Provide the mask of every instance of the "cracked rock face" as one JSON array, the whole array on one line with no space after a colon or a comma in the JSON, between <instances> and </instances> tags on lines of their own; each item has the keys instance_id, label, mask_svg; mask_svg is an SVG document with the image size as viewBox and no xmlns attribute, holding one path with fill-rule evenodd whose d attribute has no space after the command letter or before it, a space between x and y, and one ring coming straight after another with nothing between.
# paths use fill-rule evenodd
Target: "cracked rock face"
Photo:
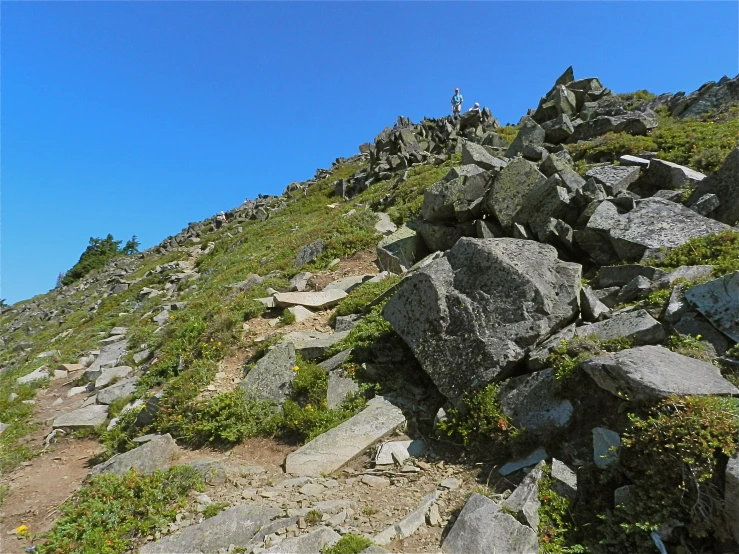
<instances>
[{"instance_id":1,"label":"cracked rock face","mask_svg":"<svg viewBox=\"0 0 739 554\"><path fill-rule=\"evenodd\" d=\"M442 393L456 403L466 391L507 377L510 369L521 360L535 343L569 323L579 313L580 265L559 261L554 247L517 239L480 239L462 238L445 256L434 261L407 278L385 307L383 315L406 343Z\"/></svg>"}]
</instances>

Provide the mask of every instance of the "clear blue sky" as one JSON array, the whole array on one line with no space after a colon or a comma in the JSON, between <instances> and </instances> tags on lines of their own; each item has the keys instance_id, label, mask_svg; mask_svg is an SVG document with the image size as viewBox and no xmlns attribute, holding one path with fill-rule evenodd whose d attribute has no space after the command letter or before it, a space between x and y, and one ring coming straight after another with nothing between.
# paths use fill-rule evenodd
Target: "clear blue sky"
<instances>
[{"instance_id":1,"label":"clear blue sky","mask_svg":"<svg viewBox=\"0 0 739 554\"><path fill-rule=\"evenodd\" d=\"M361 142L369 141L400 114L416 119L446 115L454 87L460 87L467 105L476 101L488 106L502 122L514 122L550 88L555 78L572 63L577 78L596 76L617 93L646 88L654 92L692 91L707 81L738 74L737 2L500 2L452 3L50 2L1 2L2 262L0 296L13 303L51 289L58 273L72 267L91 238L111 234L124 241L135 233L146 248L187 226L262 193L280 193L290 181L310 179L317 167L328 167L336 157L353 155Z\"/></svg>"}]
</instances>

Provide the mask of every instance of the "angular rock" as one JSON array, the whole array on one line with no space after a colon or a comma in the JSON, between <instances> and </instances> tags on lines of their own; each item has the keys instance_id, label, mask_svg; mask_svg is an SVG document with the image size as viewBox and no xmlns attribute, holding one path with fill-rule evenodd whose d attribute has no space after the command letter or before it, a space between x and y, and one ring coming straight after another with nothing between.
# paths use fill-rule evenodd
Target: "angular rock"
<instances>
[{"instance_id":1,"label":"angular rock","mask_svg":"<svg viewBox=\"0 0 739 554\"><path fill-rule=\"evenodd\" d=\"M112 381L122 379L128 377L133 372L133 368L129 366L117 366L119 367L114 367L103 369L100 376L95 381L95 388L99 389L104 387L111 383Z\"/></svg>"},{"instance_id":2,"label":"angular rock","mask_svg":"<svg viewBox=\"0 0 739 554\"><path fill-rule=\"evenodd\" d=\"M340 540L341 536L333 530L326 527L321 527L307 534L293 538L287 539L275 546L261 552L264 554L318 554L327 547L332 546Z\"/></svg>"},{"instance_id":3,"label":"angular rock","mask_svg":"<svg viewBox=\"0 0 739 554\"><path fill-rule=\"evenodd\" d=\"M361 318L361 314L351 314L347 316L337 316L335 321L334 330L337 332L350 331L354 328Z\"/></svg>"},{"instance_id":4,"label":"angular rock","mask_svg":"<svg viewBox=\"0 0 739 554\"><path fill-rule=\"evenodd\" d=\"M601 320L610 312L610 308L600 301L598 297L594 293L590 287L585 287L581 290L580 301L583 319L590 322L595 322Z\"/></svg>"},{"instance_id":5,"label":"angular rock","mask_svg":"<svg viewBox=\"0 0 739 554\"><path fill-rule=\"evenodd\" d=\"M549 233L549 221L554 220L564 220L574 223L577 218L577 212L570 202L569 194L562 179L559 174L555 174L544 182L531 190L522 203L522 207L515 216L515 221L529 226L538 239L543 242L547 240Z\"/></svg>"},{"instance_id":6,"label":"angular rock","mask_svg":"<svg viewBox=\"0 0 739 554\"><path fill-rule=\"evenodd\" d=\"M582 337L594 335L601 341L625 338L631 339L634 345L656 344L666 340L666 335L661 325L644 309L617 315L610 319L589 325L578 327L575 331L575 336Z\"/></svg>"},{"instance_id":7,"label":"angular rock","mask_svg":"<svg viewBox=\"0 0 739 554\"><path fill-rule=\"evenodd\" d=\"M336 280L326 286L323 290L325 291L337 289L348 293L375 276L370 274L362 275L352 276Z\"/></svg>"},{"instance_id":8,"label":"angular rock","mask_svg":"<svg viewBox=\"0 0 739 554\"><path fill-rule=\"evenodd\" d=\"M462 166L452 167L448 173L444 176L443 181L451 181L463 177L467 177L483 173L486 171L481 167L475 164L467 164Z\"/></svg>"},{"instance_id":9,"label":"angular rock","mask_svg":"<svg viewBox=\"0 0 739 554\"><path fill-rule=\"evenodd\" d=\"M342 365L349 357L353 349L348 349L344 350L319 364L320 367L324 368L327 372L331 372Z\"/></svg>"},{"instance_id":10,"label":"angular rock","mask_svg":"<svg viewBox=\"0 0 739 554\"><path fill-rule=\"evenodd\" d=\"M400 409L381 397L376 397L368 402L364 410L338 426L319 436L287 456L285 464L286 472L298 476L319 476L323 473L328 474L338 469L374 443L393 431L406 421Z\"/></svg>"},{"instance_id":11,"label":"angular rock","mask_svg":"<svg viewBox=\"0 0 739 554\"><path fill-rule=\"evenodd\" d=\"M292 277L288 282L288 286L291 292L305 292L307 288L308 282L313 275L312 273L308 272L300 272Z\"/></svg>"},{"instance_id":12,"label":"angular rock","mask_svg":"<svg viewBox=\"0 0 739 554\"><path fill-rule=\"evenodd\" d=\"M534 371L542 370L547 367L547 359L552 352L561 345L562 341L569 341L575 334L576 324L572 323L556 333L535 347L529 354L527 358L527 369Z\"/></svg>"},{"instance_id":13,"label":"angular rock","mask_svg":"<svg viewBox=\"0 0 739 554\"><path fill-rule=\"evenodd\" d=\"M724 334L720 332L709 322L702 316L695 312L684 313L674 324L673 327L676 332L683 336L688 335L694 337L699 337L702 344L706 346L707 354L712 356L723 355L727 351L730 346L729 341Z\"/></svg>"},{"instance_id":14,"label":"angular rock","mask_svg":"<svg viewBox=\"0 0 739 554\"><path fill-rule=\"evenodd\" d=\"M491 155L484 147L469 141L464 141L462 148L462 163L465 165L474 164L487 171L499 171L505 165L504 161Z\"/></svg>"},{"instance_id":15,"label":"angular rock","mask_svg":"<svg viewBox=\"0 0 739 554\"><path fill-rule=\"evenodd\" d=\"M591 177L598 183L604 187L609 196L614 196L619 192L627 189L638 178L641 171L639 167L629 166L620 166L610 165L593 168L586 173L586 177Z\"/></svg>"},{"instance_id":16,"label":"angular rock","mask_svg":"<svg viewBox=\"0 0 739 554\"><path fill-rule=\"evenodd\" d=\"M196 525L192 525L152 543L147 543L139 550L140 554L171 554L175 553L188 554L211 554L223 549L227 549L230 545L245 546L251 540L261 527L267 525L272 519L281 514L282 510L274 508L245 505L239 505L228 509ZM316 550L310 552L320 552Z\"/></svg>"},{"instance_id":17,"label":"angular rock","mask_svg":"<svg viewBox=\"0 0 739 554\"><path fill-rule=\"evenodd\" d=\"M105 404L109 405L119 399L132 395L136 390L139 377L132 377L121 381L100 391L97 396L96 401L101 404Z\"/></svg>"},{"instance_id":18,"label":"angular rock","mask_svg":"<svg viewBox=\"0 0 739 554\"><path fill-rule=\"evenodd\" d=\"M326 243L322 240L318 240L306 245L302 246L299 250L294 263L294 267L300 267L303 265L313 262L321 256L326 248Z\"/></svg>"},{"instance_id":19,"label":"angular rock","mask_svg":"<svg viewBox=\"0 0 739 554\"><path fill-rule=\"evenodd\" d=\"M499 474L505 476L521 469L535 465L549 458L547 453L543 447L539 447L529 455L527 457L517 460L511 461L503 465L497 470Z\"/></svg>"},{"instance_id":20,"label":"angular rock","mask_svg":"<svg viewBox=\"0 0 739 554\"><path fill-rule=\"evenodd\" d=\"M492 176L485 172L468 177L462 177L449 181L439 181L425 191L422 212L423 219L427 221L436 222L453 219L462 222L468 221L478 218L481 214L483 199L492 181Z\"/></svg>"},{"instance_id":21,"label":"angular rock","mask_svg":"<svg viewBox=\"0 0 739 554\"><path fill-rule=\"evenodd\" d=\"M565 114L562 114L554 119L542 123L541 126L545 133L545 141L552 144L559 144L565 142L574 131L574 128L569 117Z\"/></svg>"},{"instance_id":22,"label":"angular rock","mask_svg":"<svg viewBox=\"0 0 739 554\"><path fill-rule=\"evenodd\" d=\"M286 335L282 338L282 342L291 342L294 346L296 353L300 354L304 359L311 360L324 357L329 349L334 345L348 336L348 332L325 333L308 331L294 331Z\"/></svg>"},{"instance_id":23,"label":"angular rock","mask_svg":"<svg viewBox=\"0 0 739 554\"><path fill-rule=\"evenodd\" d=\"M575 472L562 462L553 457L551 467L552 488L559 494L571 500L575 499L577 492L577 476Z\"/></svg>"},{"instance_id":24,"label":"angular rock","mask_svg":"<svg viewBox=\"0 0 739 554\"><path fill-rule=\"evenodd\" d=\"M455 245L458 240L464 236L475 236L475 231L472 223L458 224L431 223L423 220L418 226L417 231L429 251L436 252L446 251Z\"/></svg>"},{"instance_id":25,"label":"angular rock","mask_svg":"<svg viewBox=\"0 0 739 554\"><path fill-rule=\"evenodd\" d=\"M491 238L502 238L506 236L498 223L492 219L488 220L481 220L483 219L475 221L476 237L484 239Z\"/></svg>"},{"instance_id":26,"label":"angular rock","mask_svg":"<svg viewBox=\"0 0 739 554\"><path fill-rule=\"evenodd\" d=\"M157 470L167 470L172 464L172 459L179 449L169 433L161 436L156 436L139 447L124 453L116 455L104 462L93 467L91 471L91 476L103 473L112 473L122 477L129 469L134 468L141 474L150 474Z\"/></svg>"},{"instance_id":27,"label":"angular rock","mask_svg":"<svg viewBox=\"0 0 739 554\"><path fill-rule=\"evenodd\" d=\"M648 131L656 127L658 123L656 116L652 112L644 113L632 111L623 115L611 116L606 115L593 118L583 122L575 127L573 134L568 139L567 143L575 143L581 140L589 140L611 132L615 133L624 132L634 135L646 135Z\"/></svg>"},{"instance_id":28,"label":"angular rock","mask_svg":"<svg viewBox=\"0 0 739 554\"><path fill-rule=\"evenodd\" d=\"M474 493L468 500L442 544L441 551L446 554L489 554L498 552L508 554L538 554L538 542L537 533L529 527L520 523L510 515L501 510L501 506L484 496Z\"/></svg>"},{"instance_id":29,"label":"angular rock","mask_svg":"<svg viewBox=\"0 0 739 554\"><path fill-rule=\"evenodd\" d=\"M544 129L535 121L529 117L525 117L514 140L506 151L505 158L513 158L517 155L522 153L524 149L527 145L539 145L543 143L546 135Z\"/></svg>"},{"instance_id":30,"label":"angular rock","mask_svg":"<svg viewBox=\"0 0 739 554\"><path fill-rule=\"evenodd\" d=\"M281 293L279 292L274 295L275 303L281 307L290 307L298 305L319 310L332 307L339 303L339 301L347 296L347 293L339 289L333 289L317 292L287 292Z\"/></svg>"},{"instance_id":31,"label":"angular rock","mask_svg":"<svg viewBox=\"0 0 739 554\"><path fill-rule=\"evenodd\" d=\"M619 304L631 302L636 299L646 298L652 290L653 286L652 282L644 276L637 276L624 286L620 291L616 299L617 304Z\"/></svg>"},{"instance_id":32,"label":"angular rock","mask_svg":"<svg viewBox=\"0 0 739 554\"><path fill-rule=\"evenodd\" d=\"M723 378L716 367L709 363L677 354L659 346L644 346L601 355L586 361L583 365L585 370L601 388L617 396L622 397L634 402L653 402L671 394L686 395L731 395L739 393L739 390Z\"/></svg>"},{"instance_id":33,"label":"angular rock","mask_svg":"<svg viewBox=\"0 0 739 554\"><path fill-rule=\"evenodd\" d=\"M294 316L297 323L300 323L314 318L315 314L309 310L300 305L292 307L286 309Z\"/></svg>"},{"instance_id":34,"label":"angular rock","mask_svg":"<svg viewBox=\"0 0 739 554\"><path fill-rule=\"evenodd\" d=\"M715 194L720 202L719 206L712 215L717 220L730 225L735 225L739 219L739 147L732 150L718 171L700 182L688 202L691 205L706 194Z\"/></svg>"},{"instance_id":35,"label":"angular rock","mask_svg":"<svg viewBox=\"0 0 739 554\"><path fill-rule=\"evenodd\" d=\"M618 461L620 447L621 443L620 436L615 432L605 428L597 427L592 430L593 440L593 458L594 462L598 468L603 469Z\"/></svg>"},{"instance_id":36,"label":"angular rock","mask_svg":"<svg viewBox=\"0 0 739 554\"><path fill-rule=\"evenodd\" d=\"M687 187L694 187L703 180L706 176L701 173L675 163L657 159L651 159L648 167L643 172L638 179L629 186L629 190L643 197L650 196L660 190L675 190Z\"/></svg>"},{"instance_id":37,"label":"angular rock","mask_svg":"<svg viewBox=\"0 0 739 554\"><path fill-rule=\"evenodd\" d=\"M373 538L373 542L382 545L387 544L395 539L403 539L409 537L419 529L426 521L426 516L429 510L439 497L439 491L434 491L423 498L416 509L411 512L398 522L390 526L385 530Z\"/></svg>"},{"instance_id":38,"label":"angular rock","mask_svg":"<svg viewBox=\"0 0 739 554\"><path fill-rule=\"evenodd\" d=\"M531 191L546 183L546 177L540 173L534 164L523 159L516 159L511 162L501 172L495 180L485 199L485 207L488 212L496 217L503 229L510 232L514 221L514 217L523 206L525 200Z\"/></svg>"},{"instance_id":39,"label":"angular rock","mask_svg":"<svg viewBox=\"0 0 739 554\"><path fill-rule=\"evenodd\" d=\"M93 405L81 408L57 417L52 424L53 428L86 429L93 429L106 421L108 412L108 406L104 405Z\"/></svg>"},{"instance_id":40,"label":"angular rock","mask_svg":"<svg viewBox=\"0 0 739 554\"><path fill-rule=\"evenodd\" d=\"M630 166L634 167L647 168L649 165L649 160L640 157L629 155L622 155L619 159L621 166Z\"/></svg>"},{"instance_id":41,"label":"angular rock","mask_svg":"<svg viewBox=\"0 0 739 554\"><path fill-rule=\"evenodd\" d=\"M719 330L734 341L739 341L739 271L738 271L714 280L701 284L692 287L685 292L685 298Z\"/></svg>"},{"instance_id":42,"label":"angular rock","mask_svg":"<svg viewBox=\"0 0 739 554\"><path fill-rule=\"evenodd\" d=\"M383 315L408 345L441 392L451 400L458 401L463 393L492 381L504 379L515 364L525 356L527 349L574 318L579 308L580 265L558 261L555 248L533 242L514 239L479 239L463 238L442 258L438 259L404 279L399 289L384 308Z\"/></svg>"},{"instance_id":43,"label":"angular rock","mask_svg":"<svg viewBox=\"0 0 739 554\"><path fill-rule=\"evenodd\" d=\"M272 401L282 405L289 394L296 374L294 370L296 363L296 351L294 345L290 342L277 345L265 354L243 379L240 386L245 390L248 396L257 400Z\"/></svg>"},{"instance_id":44,"label":"angular rock","mask_svg":"<svg viewBox=\"0 0 739 554\"><path fill-rule=\"evenodd\" d=\"M327 395L327 406L330 410L339 408L349 395L355 393L359 390L358 384L351 378L342 376L336 371L329 373Z\"/></svg>"},{"instance_id":45,"label":"angular rock","mask_svg":"<svg viewBox=\"0 0 739 554\"><path fill-rule=\"evenodd\" d=\"M401 464L411 457L419 457L425 450L426 446L423 440L395 441L386 442L381 445L375 458L375 465L381 465Z\"/></svg>"},{"instance_id":46,"label":"angular rock","mask_svg":"<svg viewBox=\"0 0 739 554\"><path fill-rule=\"evenodd\" d=\"M735 541L739 541L739 453L735 453L729 460L726 467L725 480L725 491L724 495L725 501L725 512L726 520L729 530Z\"/></svg>"},{"instance_id":47,"label":"angular rock","mask_svg":"<svg viewBox=\"0 0 739 554\"><path fill-rule=\"evenodd\" d=\"M533 431L565 427L571 418L573 407L569 400L558 398L555 393L555 381L550 368L527 376L516 377L509 380L498 392L502 410L517 428Z\"/></svg>"},{"instance_id":48,"label":"angular rock","mask_svg":"<svg viewBox=\"0 0 739 554\"><path fill-rule=\"evenodd\" d=\"M152 354L152 349L145 349L138 352L134 353L133 358L135 364L139 365L147 361L151 358Z\"/></svg>"},{"instance_id":49,"label":"angular rock","mask_svg":"<svg viewBox=\"0 0 739 554\"><path fill-rule=\"evenodd\" d=\"M426 249L421 239L414 230L405 225L403 225L394 233L384 238L377 246L377 251L378 261L381 269L397 274L402 274L409 270L415 263L423 258L426 254Z\"/></svg>"},{"instance_id":50,"label":"angular rock","mask_svg":"<svg viewBox=\"0 0 739 554\"><path fill-rule=\"evenodd\" d=\"M541 504L538 498L539 492L539 488L538 484L543 476L543 469L546 464L542 461L524 477L523 481L516 488L509 497L503 501L501 507L513 512L519 520L523 520L533 529L538 531L539 521L540 523L539 511Z\"/></svg>"},{"instance_id":51,"label":"angular rock","mask_svg":"<svg viewBox=\"0 0 739 554\"><path fill-rule=\"evenodd\" d=\"M116 366L121 359L126 353L126 349L127 341L121 341L113 344L104 346L97 357L83 374L83 378L89 381L95 381L101 374L103 369Z\"/></svg>"},{"instance_id":52,"label":"angular rock","mask_svg":"<svg viewBox=\"0 0 739 554\"><path fill-rule=\"evenodd\" d=\"M397 226L391 220L390 216L383 212L379 212L374 214L377 218L377 222L375 225L375 231L385 236L389 235L393 233L397 230Z\"/></svg>"},{"instance_id":53,"label":"angular rock","mask_svg":"<svg viewBox=\"0 0 739 554\"><path fill-rule=\"evenodd\" d=\"M720 206L720 201L716 195L711 193L703 195L697 199L697 201L688 207L700 215L707 216L710 214Z\"/></svg>"},{"instance_id":54,"label":"angular rock","mask_svg":"<svg viewBox=\"0 0 739 554\"><path fill-rule=\"evenodd\" d=\"M16 381L17 384L24 384L42 380L50 378L50 374L48 369L44 366L43 366L24 376L17 378Z\"/></svg>"},{"instance_id":55,"label":"angular rock","mask_svg":"<svg viewBox=\"0 0 739 554\"><path fill-rule=\"evenodd\" d=\"M597 287L599 289L616 286L621 287L632 281L635 277L642 276L646 277L649 281L657 281L663 278L667 274L662 270L652 267L635 264L625 264L627 265L605 266L600 268L598 276Z\"/></svg>"}]
</instances>

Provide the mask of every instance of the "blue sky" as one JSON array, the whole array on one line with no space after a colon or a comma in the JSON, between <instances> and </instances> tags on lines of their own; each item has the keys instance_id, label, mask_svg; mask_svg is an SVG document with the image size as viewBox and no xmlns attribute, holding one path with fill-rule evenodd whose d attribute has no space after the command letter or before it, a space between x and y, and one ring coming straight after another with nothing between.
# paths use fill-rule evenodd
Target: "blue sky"
<instances>
[{"instance_id":1,"label":"blue sky","mask_svg":"<svg viewBox=\"0 0 739 554\"><path fill-rule=\"evenodd\" d=\"M2 258L0 296L12 303L50 290L59 272L71 268L91 238L111 234L124 241L135 234L147 248L186 226L261 193L279 193L292 181L310 178L317 167L328 167L336 157L352 155L401 114L415 120L447 114L454 87L461 87L467 106L476 101L488 106L502 122L514 122L545 93L564 69L572 63L577 78L596 76L617 93L645 88L657 93L694 90L706 81L739 73L738 2L372 2L331 3L181 2L6 2L1 3L1 96Z\"/></svg>"}]
</instances>

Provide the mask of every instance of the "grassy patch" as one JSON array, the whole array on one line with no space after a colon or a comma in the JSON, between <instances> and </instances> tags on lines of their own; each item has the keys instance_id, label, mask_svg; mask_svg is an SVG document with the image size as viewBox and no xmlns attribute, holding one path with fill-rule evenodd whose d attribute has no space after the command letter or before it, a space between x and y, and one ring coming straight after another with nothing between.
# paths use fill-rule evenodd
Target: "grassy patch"
<instances>
[{"instance_id":1,"label":"grassy patch","mask_svg":"<svg viewBox=\"0 0 739 554\"><path fill-rule=\"evenodd\" d=\"M345 535L333 546L325 548L321 551L321 554L358 554L367 548L372 545L372 541L364 537L356 535L350 533Z\"/></svg>"},{"instance_id":2,"label":"grassy patch","mask_svg":"<svg viewBox=\"0 0 739 554\"><path fill-rule=\"evenodd\" d=\"M217 503L213 503L206 506L203 512L203 518L208 519L217 515L230 506L228 503L219 502Z\"/></svg>"},{"instance_id":3,"label":"grassy patch","mask_svg":"<svg viewBox=\"0 0 739 554\"><path fill-rule=\"evenodd\" d=\"M581 364L591 358L606 352L615 352L629 348L633 345L630 340L626 338L601 341L594 334L583 337L576 337L568 341L564 341L548 356L547 363L552 369L554 378L560 382L560 386L565 386L579 378Z\"/></svg>"},{"instance_id":4,"label":"grassy patch","mask_svg":"<svg viewBox=\"0 0 739 554\"><path fill-rule=\"evenodd\" d=\"M349 348L360 349L371 347L394 333L390 324L382 315L382 310L385 303L381 303L371 309L369 313L351 330L348 336L336 344L332 346L330 354L335 354Z\"/></svg>"},{"instance_id":5,"label":"grassy patch","mask_svg":"<svg viewBox=\"0 0 739 554\"><path fill-rule=\"evenodd\" d=\"M61 516L47 536L44 544L38 546L37 551L43 554L85 554L94 552L101 554L118 554L129 550L141 539L147 535L163 528L174 519L178 509L184 506L188 494L193 488L202 490L202 478L195 469L180 465L165 472L157 471L148 476L141 475L132 470L121 477L111 474L98 475L61 507Z\"/></svg>"},{"instance_id":6,"label":"grassy patch","mask_svg":"<svg viewBox=\"0 0 739 554\"><path fill-rule=\"evenodd\" d=\"M674 268L685 265L714 265L713 275L717 277L739 270L739 232L733 231L724 231L724 232L691 239L686 243L670 251L664 261L658 263L659 267Z\"/></svg>"},{"instance_id":7,"label":"grassy patch","mask_svg":"<svg viewBox=\"0 0 739 554\"><path fill-rule=\"evenodd\" d=\"M702 336L698 335L694 337L690 335L673 334L668 339L667 345L669 349L679 354L700 360L710 362L713 358L707 350L706 344L700 340Z\"/></svg>"},{"instance_id":8,"label":"grassy patch","mask_svg":"<svg viewBox=\"0 0 739 554\"><path fill-rule=\"evenodd\" d=\"M343 316L361 313L366 306L373 300L389 289L401 280L403 276L395 275L389 275L380 282L370 283L365 283L350 292L348 296L339 303L330 317L335 321L336 316Z\"/></svg>"}]
</instances>

